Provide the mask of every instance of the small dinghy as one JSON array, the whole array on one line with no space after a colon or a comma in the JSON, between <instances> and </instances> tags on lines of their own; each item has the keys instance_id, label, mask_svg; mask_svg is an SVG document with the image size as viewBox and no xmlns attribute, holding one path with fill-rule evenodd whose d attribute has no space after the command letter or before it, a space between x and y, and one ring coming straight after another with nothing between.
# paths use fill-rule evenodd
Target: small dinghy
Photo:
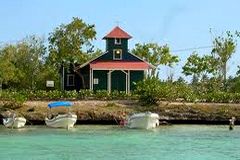
<instances>
[{"instance_id":1,"label":"small dinghy","mask_svg":"<svg viewBox=\"0 0 240 160\"><path fill-rule=\"evenodd\" d=\"M68 113L66 114L59 114L56 116L50 119L47 117L45 118L45 122L47 126L57 128L66 128L68 129L73 127L77 120L77 115L75 114L70 113L68 109ZM48 106L50 109L51 110L52 108L59 107L71 107L73 103L64 101L62 102L57 102L49 103Z\"/></svg>"},{"instance_id":2,"label":"small dinghy","mask_svg":"<svg viewBox=\"0 0 240 160\"><path fill-rule=\"evenodd\" d=\"M20 128L24 127L26 123L26 119L23 117L16 117L16 114L13 114L11 117L7 118L3 118L3 122L4 126L8 127L8 128L12 127L13 128Z\"/></svg>"},{"instance_id":3,"label":"small dinghy","mask_svg":"<svg viewBox=\"0 0 240 160\"><path fill-rule=\"evenodd\" d=\"M140 113L134 114L127 119L127 122L125 126L127 126L129 128L135 128L144 129L148 129L157 128L155 127L159 126L159 115L155 113L147 112L145 113Z\"/></svg>"}]
</instances>

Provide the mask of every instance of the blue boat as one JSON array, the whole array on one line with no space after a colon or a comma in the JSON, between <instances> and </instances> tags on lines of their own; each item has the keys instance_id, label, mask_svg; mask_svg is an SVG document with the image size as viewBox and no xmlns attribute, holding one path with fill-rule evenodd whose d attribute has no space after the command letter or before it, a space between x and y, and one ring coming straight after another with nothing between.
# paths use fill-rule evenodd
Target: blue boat
<instances>
[{"instance_id":1,"label":"blue boat","mask_svg":"<svg viewBox=\"0 0 240 160\"><path fill-rule=\"evenodd\" d=\"M46 125L50 127L59 128L66 128L68 129L73 127L77 120L77 115L72 113L70 113L69 108L68 109L68 113L66 114L59 114L56 116L52 118L50 118L46 117L45 120ZM53 102L48 104L48 106L50 109L58 107L67 107L71 107L73 105L72 102L64 101L59 101L57 102Z\"/></svg>"}]
</instances>

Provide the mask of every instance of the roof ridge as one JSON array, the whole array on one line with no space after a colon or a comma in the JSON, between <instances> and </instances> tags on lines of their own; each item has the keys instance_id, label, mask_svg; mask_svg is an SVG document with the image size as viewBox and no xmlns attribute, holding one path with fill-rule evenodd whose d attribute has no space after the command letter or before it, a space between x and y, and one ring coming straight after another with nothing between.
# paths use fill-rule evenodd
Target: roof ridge
<instances>
[{"instance_id":1,"label":"roof ridge","mask_svg":"<svg viewBox=\"0 0 240 160\"><path fill-rule=\"evenodd\" d=\"M107 35L103 37L103 39L112 38L124 38L129 39L133 37L131 36L121 28L118 26L117 26L113 28Z\"/></svg>"}]
</instances>

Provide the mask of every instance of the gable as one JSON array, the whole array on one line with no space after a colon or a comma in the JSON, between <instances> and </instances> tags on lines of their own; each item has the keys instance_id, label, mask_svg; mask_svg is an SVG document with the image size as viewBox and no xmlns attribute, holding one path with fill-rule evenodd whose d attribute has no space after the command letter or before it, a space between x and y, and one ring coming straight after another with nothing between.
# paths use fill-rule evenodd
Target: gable
<instances>
[{"instance_id":1,"label":"gable","mask_svg":"<svg viewBox=\"0 0 240 160\"><path fill-rule=\"evenodd\" d=\"M110 52L107 52L103 55L95 60L96 61L132 61L140 62L143 60L141 60L132 54L128 52L122 52L122 60L114 60L113 57L113 52L109 51Z\"/></svg>"},{"instance_id":2,"label":"gable","mask_svg":"<svg viewBox=\"0 0 240 160\"><path fill-rule=\"evenodd\" d=\"M147 64L150 68L156 68L156 67L149 63L143 60L137 56L128 52L124 55L122 60L113 60L113 56L112 58L113 54L111 52L107 52L103 54L97 57L96 57L89 61L83 64L78 67L77 66L77 70L81 68L86 67L88 66L89 68L89 64L92 63L99 61L106 61L119 62L123 61L136 62L143 62Z\"/></svg>"}]
</instances>

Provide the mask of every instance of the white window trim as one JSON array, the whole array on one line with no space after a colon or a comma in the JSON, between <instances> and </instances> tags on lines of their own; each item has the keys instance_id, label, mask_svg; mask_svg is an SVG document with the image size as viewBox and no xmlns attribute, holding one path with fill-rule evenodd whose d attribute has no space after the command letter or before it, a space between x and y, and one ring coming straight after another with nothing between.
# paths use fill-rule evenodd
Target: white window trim
<instances>
[{"instance_id":1,"label":"white window trim","mask_svg":"<svg viewBox=\"0 0 240 160\"><path fill-rule=\"evenodd\" d=\"M113 52L113 60L122 60L122 49L114 49ZM120 51L120 58L116 58L115 55L115 51Z\"/></svg>"},{"instance_id":2,"label":"white window trim","mask_svg":"<svg viewBox=\"0 0 240 160\"><path fill-rule=\"evenodd\" d=\"M73 74L67 74L67 86L75 86L75 75ZM73 78L73 84L69 84L69 77L72 76Z\"/></svg>"},{"instance_id":3,"label":"white window trim","mask_svg":"<svg viewBox=\"0 0 240 160\"><path fill-rule=\"evenodd\" d=\"M115 38L115 40L114 40L116 45L121 45L121 39L119 38ZM117 40L118 39L120 40L119 44Z\"/></svg>"}]
</instances>

